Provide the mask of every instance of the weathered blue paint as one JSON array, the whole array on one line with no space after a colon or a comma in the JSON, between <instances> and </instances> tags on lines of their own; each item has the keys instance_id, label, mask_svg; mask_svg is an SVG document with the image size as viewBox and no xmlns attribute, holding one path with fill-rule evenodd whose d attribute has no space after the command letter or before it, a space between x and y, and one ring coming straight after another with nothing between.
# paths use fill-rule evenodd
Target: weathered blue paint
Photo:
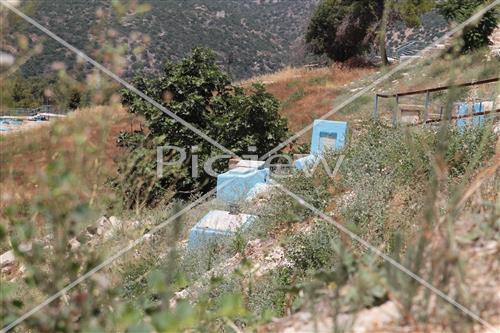
<instances>
[{"instance_id":1,"label":"weathered blue paint","mask_svg":"<svg viewBox=\"0 0 500 333\"><path fill-rule=\"evenodd\" d=\"M313 166L315 161L317 157L316 155L309 155L302 158L298 159L294 162L294 165L296 169L301 170L307 169Z\"/></svg>"},{"instance_id":2,"label":"weathered blue paint","mask_svg":"<svg viewBox=\"0 0 500 333\"><path fill-rule=\"evenodd\" d=\"M343 148L345 144L347 133L347 122L324 120L315 120L313 124L313 129L310 152L313 155L319 155L327 149L339 150ZM329 145L331 142L335 142L334 146Z\"/></svg>"},{"instance_id":3,"label":"weathered blue paint","mask_svg":"<svg viewBox=\"0 0 500 333\"><path fill-rule=\"evenodd\" d=\"M188 250L192 250L200 248L209 244L209 243L216 242L235 235L235 233L250 227L257 217L253 215L243 214L231 214L227 211L213 210L206 214L190 231L188 239Z\"/></svg>"},{"instance_id":4,"label":"weathered blue paint","mask_svg":"<svg viewBox=\"0 0 500 333\"><path fill-rule=\"evenodd\" d=\"M228 203L236 203L245 199L252 188L257 184L267 182L269 175L269 169L267 168L262 169L244 168L239 167L228 171L228 172L218 175L217 180L217 198Z\"/></svg>"},{"instance_id":5,"label":"weathered blue paint","mask_svg":"<svg viewBox=\"0 0 500 333\"><path fill-rule=\"evenodd\" d=\"M468 107L469 107L468 103L463 102L465 103L459 103L457 110L457 116L463 116L467 115L468 111ZM466 118L460 118L462 119L458 119L456 123L459 128L464 128L466 127L468 122Z\"/></svg>"},{"instance_id":6,"label":"weathered blue paint","mask_svg":"<svg viewBox=\"0 0 500 333\"><path fill-rule=\"evenodd\" d=\"M472 120L472 123L474 126L482 124L485 122L485 117L484 115L480 115L478 116L474 116ZM480 103L474 103L473 108L473 112L476 113L484 112L485 110L484 106L482 102L478 102Z\"/></svg>"},{"instance_id":7,"label":"weathered blue paint","mask_svg":"<svg viewBox=\"0 0 500 333\"><path fill-rule=\"evenodd\" d=\"M294 165L297 169L302 170L314 164L316 158L324 152L328 150L339 150L343 149L346 143L348 126L348 122L325 120L315 120L313 124L313 130L310 149L310 155L295 161Z\"/></svg>"}]
</instances>

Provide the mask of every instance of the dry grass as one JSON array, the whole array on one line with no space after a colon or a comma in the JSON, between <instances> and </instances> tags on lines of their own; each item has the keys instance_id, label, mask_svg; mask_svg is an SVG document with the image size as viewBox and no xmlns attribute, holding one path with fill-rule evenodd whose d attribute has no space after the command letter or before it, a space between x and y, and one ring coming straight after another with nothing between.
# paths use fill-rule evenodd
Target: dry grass
<instances>
[{"instance_id":1,"label":"dry grass","mask_svg":"<svg viewBox=\"0 0 500 333\"><path fill-rule=\"evenodd\" d=\"M78 165L74 166L80 177L104 190L105 177L117 172L115 161L121 151L116 144L116 137L120 131L129 131L139 126L139 121L122 108L104 107L95 107L78 110L66 118L54 121L44 126L35 127L19 132L0 136L0 184L2 188L0 208L4 209L9 204L27 202L40 191L38 178L43 174L49 162L62 158L69 164L76 163L75 157L79 148L76 142L85 141L96 151L85 152L87 160L93 160L97 170L87 170ZM303 68L287 68L276 73L261 76L240 84L245 85L258 81L265 83L268 90L282 102L282 114L288 118L290 130L297 131L328 111L333 105L335 97L344 91L348 84L373 72L372 68L348 68L337 66L310 70ZM334 119L344 119L343 115L336 115ZM305 134L304 141L309 140Z\"/></svg>"},{"instance_id":2,"label":"dry grass","mask_svg":"<svg viewBox=\"0 0 500 333\"><path fill-rule=\"evenodd\" d=\"M281 101L282 105L281 114L287 117L290 130L296 132L309 124L315 119L323 115L355 93L359 89L367 85L391 68L382 69L372 68L355 68L335 65L329 67L314 69L296 68L288 67L278 72L261 76L242 82L241 85L246 86L254 82L261 82L266 85L267 89ZM373 89L330 117L330 119L348 121L351 128L356 128L359 121L370 117L373 109L373 99L376 91L391 93L408 91L489 78L498 76L498 60L490 57L485 52L481 51L473 54L462 56L452 59L445 57L425 58L418 61L414 64L396 73ZM463 94L469 99L489 100L493 96L498 93L498 87L492 84L468 89ZM381 115L389 120L396 101L387 99L379 101ZM441 94L437 93L431 96L431 112L438 113L443 103ZM423 105L425 96L419 95L413 97L405 97L400 103ZM306 134L297 142L307 142L310 135Z\"/></svg>"},{"instance_id":3,"label":"dry grass","mask_svg":"<svg viewBox=\"0 0 500 333\"><path fill-rule=\"evenodd\" d=\"M244 86L254 82L261 82L266 85L267 90L278 98L282 104L281 114L287 117L290 130L296 131L308 125L315 119L328 112L334 105L335 98L348 90L348 86L359 79L376 72L374 68L353 68L337 65L331 65L333 66L315 69L295 68L288 67L276 73L260 76L241 83ZM331 119L340 120L347 120L346 114L337 114Z\"/></svg>"},{"instance_id":4,"label":"dry grass","mask_svg":"<svg viewBox=\"0 0 500 333\"><path fill-rule=\"evenodd\" d=\"M39 182L40 177L50 162L60 159L73 170L92 188L96 189L103 189L106 182L106 177L112 174L116 168L115 161L121 151L116 144L116 138L119 132L139 126L135 120L121 108L105 106L78 110L66 118L55 121L47 125L0 137L0 183L2 188L0 208L3 210L6 206L15 203L19 204L30 200L36 193L40 193ZM82 143L88 144L88 149L82 150ZM83 154L85 163L79 160Z\"/></svg>"},{"instance_id":5,"label":"dry grass","mask_svg":"<svg viewBox=\"0 0 500 333\"><path fill-rule=\"evenodd\" d=\"M483 49L475 53L464 55L451 59L447 56L443 57L425 58L393 75L390 79L383 83L376 90L380 92L393 93L412 91L463 83L498 77L499 60L492 57ZM484 101L494 99L499 92L499 85L493 83L474 87L462 88L457 96L462 101L475 101L480 100ZM450 90L430 94L430 113L440 113L440 109L445 105L445 100ZM379 99L379 104L381 115L389 120L392 116L391 112L396 106L395 99ZM401 97L400 104L406 104L425 105L425 94Z\"/></svg>"},{"instance_id":6,"label":"dry grass","mask_svg":"<svg viewBox=\"0 0 500 333\"><path fill-rule=\"evenodd\" d=\"M108 107L98 107L78 111L69 117L49 125L31 129L20 133L0 136L0 182L2 189L0 208L4 208L9 203L27 200L36 192L38 184L34 180L36 175L45 169L48 162L64 154L71 155L75 148L74 141L82 139L90 143L95 147L103 147L103 155L98 158L99 162L111 170L115 170L114 160L120 152L115 143L117 132L139 126L138 121L121 109L112 109ZM276 96L282 104L281 114L287 117L289 127L292 132L298 131L329 111L332 107L353 94L356 90L371 82L374 77L380 75L376 68L353 68L336 65L314 69L296 68L288 67L278 72L260 76L238 83L244 87L256 81L264 83L269 92ZM449 83L450 79L459 82L482 79L498 75L498 61L486 58L484 54L478 53L471 56L463 57L451 61L447 59L424 59L413 66L397 74L376 88L377 91L392 92L426 88ZM331 119L349 121L351 128L356 128L358 121L369 116L373 107L373 90L333 115ZM390 116L390 105L385 100L381 102L381 114ZM459 68L454 77L450 77L450 67ZM482 92L486 87L482 87L479 91L479 95L489 95L492 91ZM307 142L310 135L305 134L298 142ZM64 127L66 131L55 130L59 127Z\"/></svg>"}]
</instances>

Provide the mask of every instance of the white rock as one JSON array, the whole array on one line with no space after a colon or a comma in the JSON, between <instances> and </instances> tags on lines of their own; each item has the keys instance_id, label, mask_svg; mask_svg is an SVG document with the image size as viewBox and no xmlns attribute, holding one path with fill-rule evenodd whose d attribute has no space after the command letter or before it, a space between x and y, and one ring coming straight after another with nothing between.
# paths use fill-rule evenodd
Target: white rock
<instances>
[{"instance_id":1,"label":"white rock","mask_svg":"<svg viewBox=\"0 0 500 333\"><path fill-rule=\"evenodd\" d=\"M257 198L268 198L272 189L276 186L268 184L263 183L259 183L254 186L249 192L246 198L247 201L251 201Z\"/></svg>"},{"instance_id":2,"label":"white rock","mask_svg":"<svg viewBox=\"0 0 500 333\"><path fill-rule=\"evenodd\" d=\"M101 273L97 273L92 276L92 279L103 289L107 289L111 286L111 282L109 278L105 275Z\"/></svg>"},{"instance_id":3,"label":"white rock","mask_svg":"<svg viewBox=\"0 0 500 333\"><path fill-rule=\"evenodd\" d=\"M500 136L500 122L498 123L496 123L493 128L493 132L498 136Z\"/></svg>"},{"instance_id":4,"label":"white rock","mask_svg":"<svg viewBox=\"0 0 500 333\"><path fill-rule=\"evenodd\" d=\"M402 319L402 316L397 305L393 301L389 301L379 306L364 310L363 310L357 314L356 319L352 328L352 331L357 333L372 332L378 329L380 329L387 325L396 323Z\"/></svg>"},{"instance_id":5,"label":"white rock","mask_svg":"<svg viewBox=\"0 0 500 333\"><path fill-rule=\"evenodd\" d=\"M0 52L0 65L7 66L11 66L14 64L15 60L15 58L10 54L4 52Z\"/></svg>"},{"instance_id":6,"label":"white rock","mask_svg":"<svg viewBox=\"0 0 500 333\"><path fill-rule=\"evenodd\" d=\"M121 222L117 217L113 216L111 216L110 218L109 216L109 221L111 225L115 228L119 226L121 223Z\"/></svg>"},{"instance_id":7,"label":"white rock","mask_svg":"<svg viewBox=\"0 0 500 333\"><path fill-rule=\"evenodd\" d=\"M32 244L30 243L22 243L24 244L20 244L18 248L20 252L27 252L31 251L32 247Z\"/></svg>"},{"instance_id":8,"label":"white rock","mask_svg":"<svg viewBox=\"0 0 500 333\"><path fill-rule=\"evenodd\" d=\"M79 248L81 244L80 243L76 238L73 238L69 240L69 244L70 248L71 251L75 251Z\"/></svg>"},{"instance_id":9,"label":"white rock","mask_svg":"<svg viewBox=\"0 0 500 333\"><path fill-rule=\"evenodd\" d=\"M13 251L11 250L10 250L0 255L0 267L4 267L10 265L12 265L15 261L15 256Z\"/></svg>"}]
</instances>

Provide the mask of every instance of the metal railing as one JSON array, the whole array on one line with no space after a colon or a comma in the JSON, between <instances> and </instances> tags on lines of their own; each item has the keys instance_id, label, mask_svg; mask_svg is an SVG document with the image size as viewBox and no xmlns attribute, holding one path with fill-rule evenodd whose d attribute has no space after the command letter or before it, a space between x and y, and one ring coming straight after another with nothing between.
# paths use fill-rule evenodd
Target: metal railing
<instances>
[{"instance_id":1,"label":"metal railing","mask_svg":"<svg viewBox=\"0 0 500 333\"><path fill-rule=\"evenodd\" d=\"M374 119L379 119L379 98L395 98L397 107L393 110L392 121L393 125L396 126L401 113L400 104L400 97L407 96L425 94L425 101L423 107L423 123L429 122L430 93L437 92L447 90L451 88L457 88L481 85L488 84L500 81L500 77L496 77L487 79L467 82L455 85L440 86L432 88L409 91L389 94L385 93L377 93L375 96L375 102L373 114Z\"/></svg>"},{"instance_id":2,"label":"metal railing","mask_svg":"<svg viewBox=\"0 0 500 333\"><path fill-rule=\"evenodd\" d=\"M51 105L42 105L37 108L11 108L3 110L0 115L3 116L25 116L27 117L36 115L38 113L44 113L63 114L67 114L72 110L66 110L55 107Z\"/></svg>"},{"instance_id":3,"label":"metal railing","mask_svg":"<svg viewBox=\"0 0 500 333\"><path fill-rule=\"evenodd\" d=\"M401 59L401 53L416 43L416 41L411 41L401 46L396 49L395 54L397 58L397 59Z\"/></svg>"}]
</instances>

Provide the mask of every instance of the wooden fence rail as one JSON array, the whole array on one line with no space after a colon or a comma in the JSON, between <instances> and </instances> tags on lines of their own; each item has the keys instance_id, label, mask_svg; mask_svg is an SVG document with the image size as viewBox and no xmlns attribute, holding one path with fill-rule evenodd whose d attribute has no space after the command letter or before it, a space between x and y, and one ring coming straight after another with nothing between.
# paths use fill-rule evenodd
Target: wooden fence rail
<instances>
[{"instance_id":1,"label":"wooden fence rail","mask_svg":"<svg viewBox=\"0 0 500 333\"><path fill-rule=\"evenodd\" d=\"M433 123L440 122L446 120L458 120L466 118L470 118L478 116L485 115L494 114L493 118L494 117L499 117L500 115L500 109L496 109L496 110L487 111L472 113L474 114L469 114L456 116L452 116L448 118L432 119L430 119L426 121L422 121L417 123L411 124L411 126L415 126L429 123Z\"/></svg>"},{"instance_id":2,"label":"wooden fence rail","mask_svg":"<svg viewBox=\"0 0 500 333\"><path fill-rule=\"evenodd\" d=\"M430 101L430 93L435 92L446 90L451 88L455 88L473 86L481 85L485 84L489 84L500 81L500 77L496 77L487 79L467 82L455 85L440 86L432 88L410 91L390 94L382 93L377 93L375 96L375 103L373 115L374 119L379 119L379 98L395 98L398 108L394 110L393 115L393 124L397 125L398 118L399 104L399 98L405 96L425 94L425 103L423 107L424 115L424 119L422 123L427 123L428 121Z\"/></svg>"}]
</instances>

